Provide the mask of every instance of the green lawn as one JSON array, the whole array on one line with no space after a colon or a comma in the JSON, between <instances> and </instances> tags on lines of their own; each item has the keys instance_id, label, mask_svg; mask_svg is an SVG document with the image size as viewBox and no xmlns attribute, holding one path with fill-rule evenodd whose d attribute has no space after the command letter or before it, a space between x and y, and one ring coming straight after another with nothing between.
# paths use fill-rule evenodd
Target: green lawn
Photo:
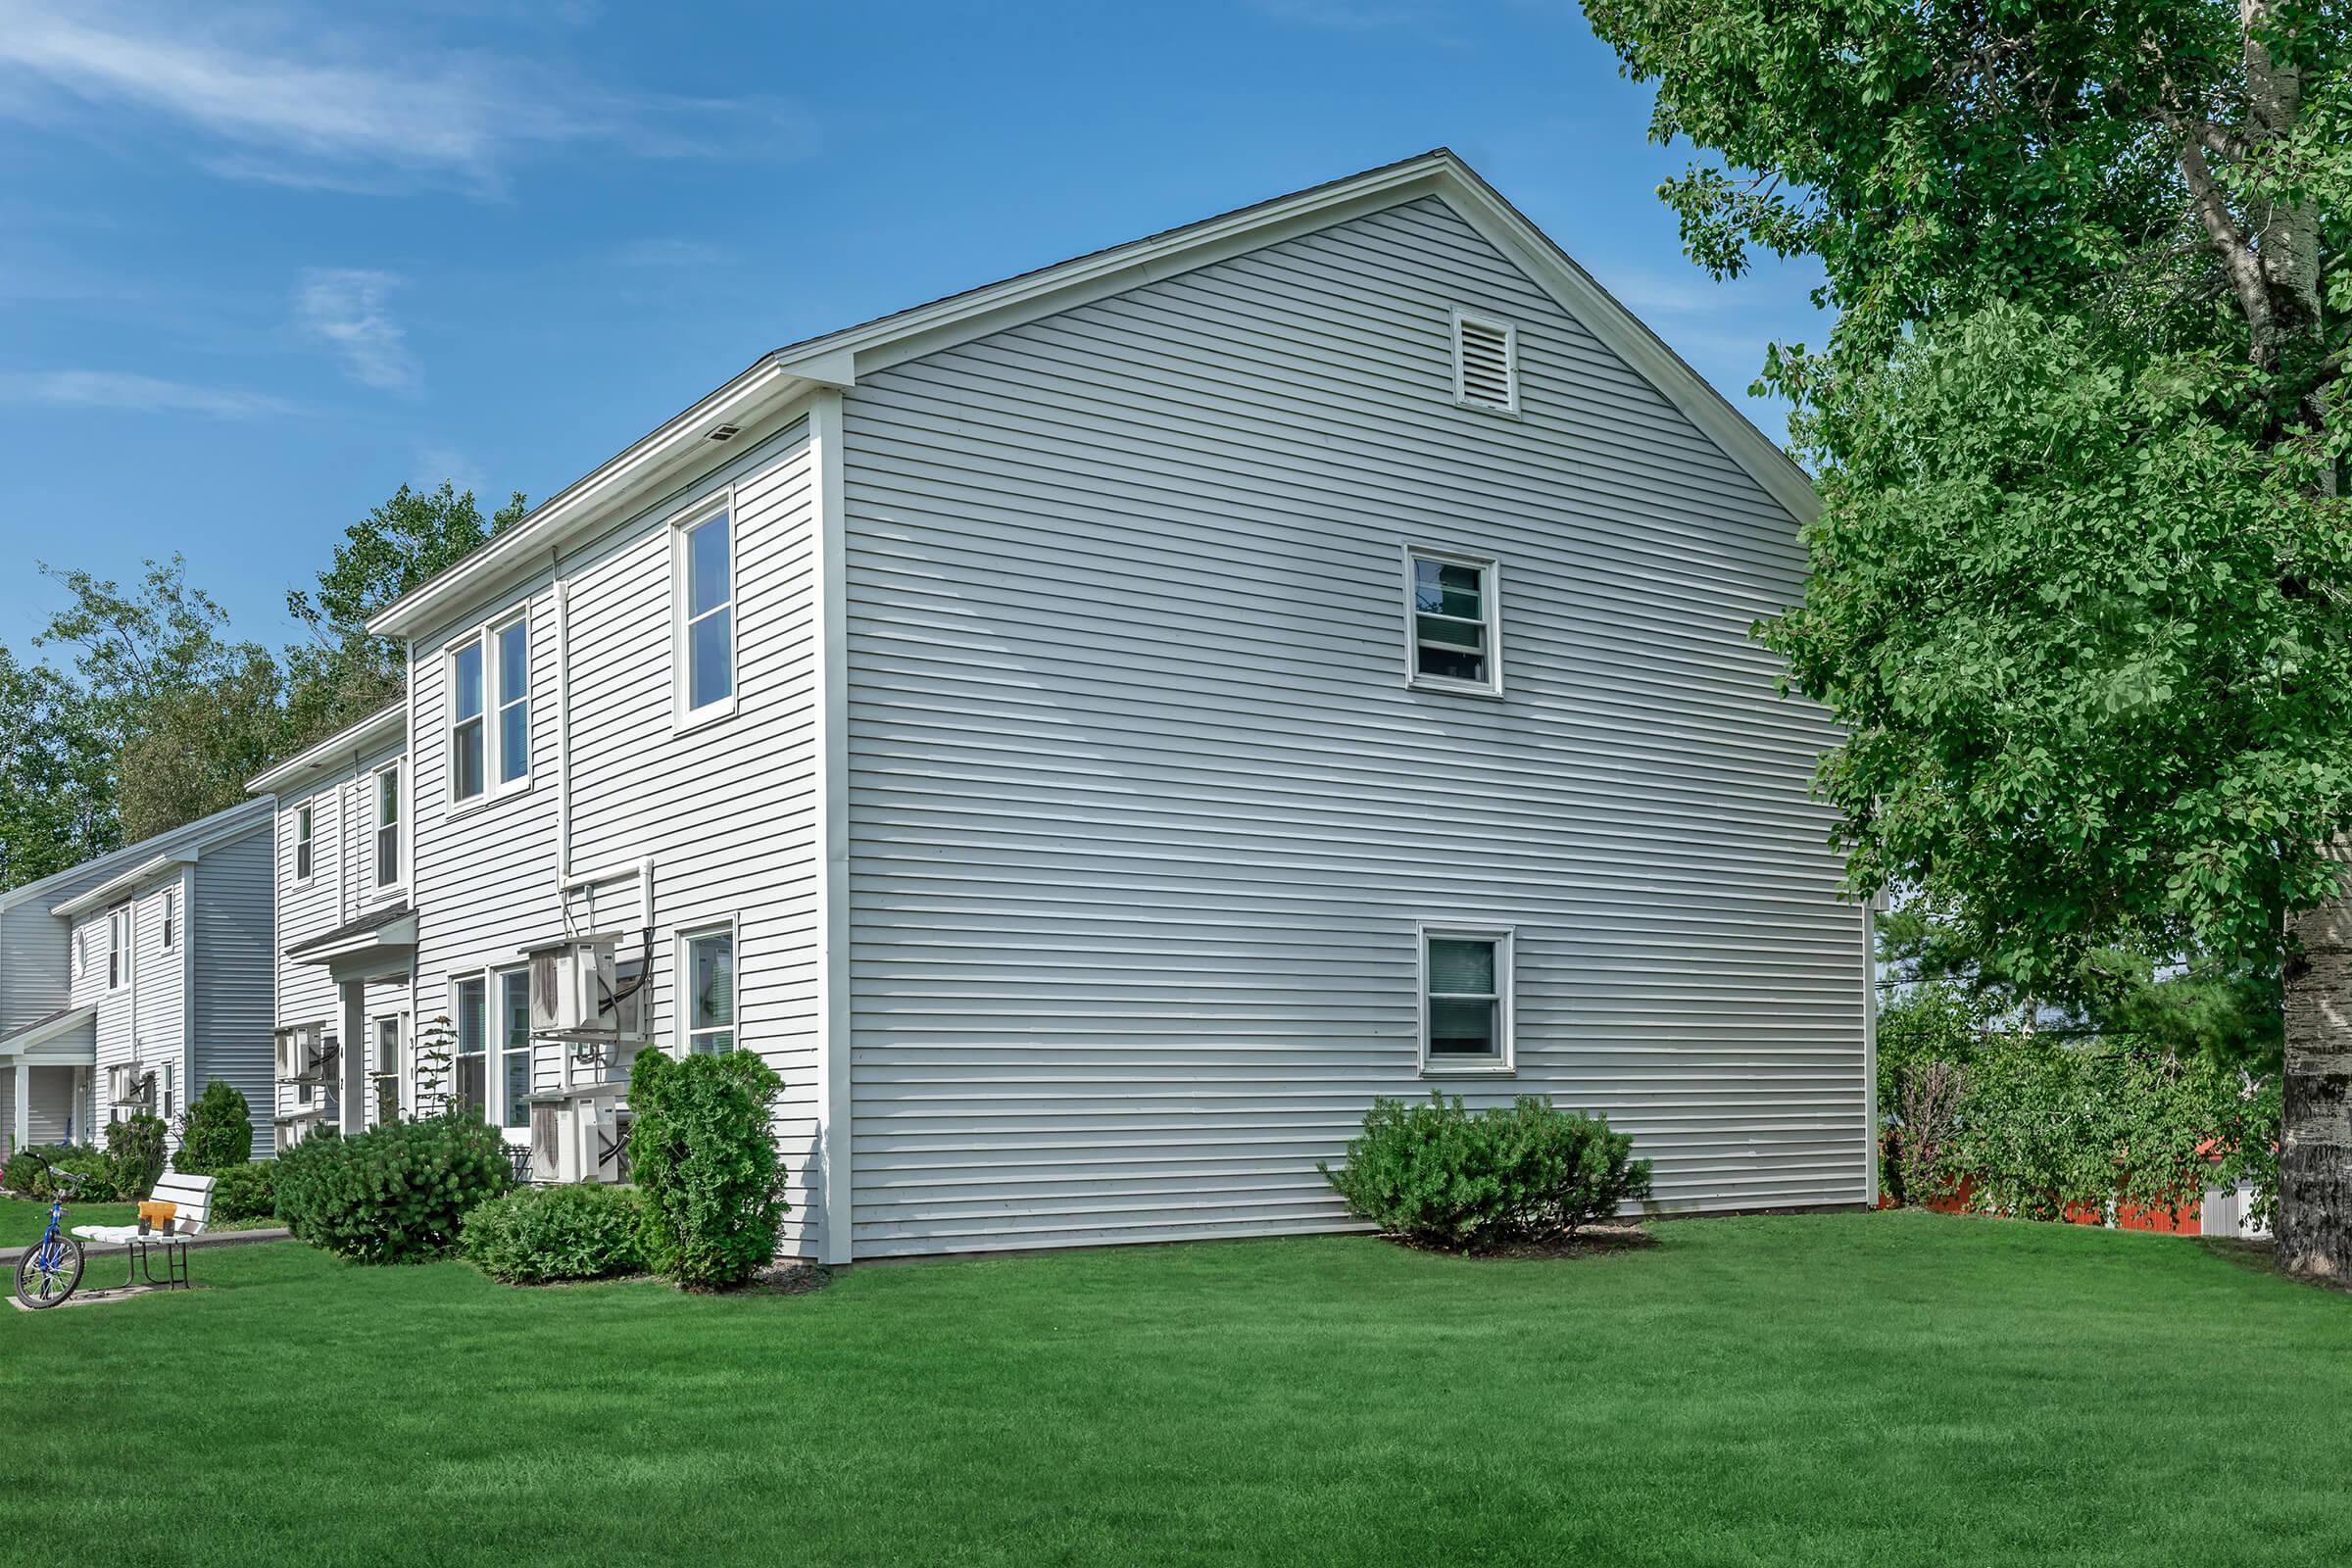
<instances>
[{"instance_id":1,"label":"green lawn","mask_svg":"<svg viewBox=\"0 0 2352 1568\"><path fill-rule=\"evenodd\" d=\"M23 1247L37 1241L46 1229L49 1211L48 1203L13 1198L0 1198L0 1248ZM136 1223L136 1205L129 1203L77 1203L69 1201L65 1225L70 1228L86 1225L116 1225Z\"/></svg>"},{"instance_id":2,"label":"green lawn","mask_svg":"<svg viewBox=\"0 0 2352 1568\"><path fill-rule=\"evenodd\" d=\"M1138 1249L854 1270L816 1296L691 1298L648 1283L526 1292L493 1286L461 1264L360 1271L289 1243L198 1252L199 1294L0 1318L0 1528L52 1563L1105 1563L2082 1564L2340 1562L2352 1442L2352 1297L2302 1288L2185 1239L1896 1213L1670 1222L1654 1250L1571 1261L1465 1263L1351 1238ZM126 1529L122 1502L149 1486L171 1500L170 1522Z\"/></svg>"}]
</instances>

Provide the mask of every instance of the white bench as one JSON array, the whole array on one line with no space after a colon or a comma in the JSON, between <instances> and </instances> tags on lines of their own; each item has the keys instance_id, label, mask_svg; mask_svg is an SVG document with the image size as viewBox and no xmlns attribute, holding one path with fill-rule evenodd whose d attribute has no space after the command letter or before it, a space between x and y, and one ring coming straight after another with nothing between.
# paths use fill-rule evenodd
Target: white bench
<instances>
[{"instance_id":1,"label":"white bench","mask_svg":"<svg viewBox=\"0 0 2352 1568\"><path fill-rule=\"evenodd\" d=\"M173 1202L177 1208L169 1230L153 1230L142 1235L136 1224L122 1226L74 1226L72 1234L86 1241L125 1247L126 1286L142 1282L150 1285L186 1287L190 1284L187 1261L187 1241L204 1233L208 1227L215 1177L169 1172L158 1180L149 1200ZM165 1256L167 1272L164 1280L153 1278L150 1255L159 1249Z\"/></svg>"}]
</instances>

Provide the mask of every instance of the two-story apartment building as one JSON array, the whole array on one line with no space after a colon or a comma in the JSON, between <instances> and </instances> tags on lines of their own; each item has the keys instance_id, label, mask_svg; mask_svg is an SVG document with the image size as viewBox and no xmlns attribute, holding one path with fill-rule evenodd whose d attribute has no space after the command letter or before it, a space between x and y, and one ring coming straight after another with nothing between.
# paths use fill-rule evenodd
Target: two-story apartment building
<instances>
[{"instance_id":1,"label":"two-story apartment building","mask_svg":"<svg viewBox=\"0 0 2352 1568\"><path fill-rule=\"evenodd\" d=\"M1874 1185L1867 939L1807 786L1826 718L1778 696L1748 625L1798 598L1811 485L1787 458L1459 160L1443 150L775 351L380 614L372 628L410 647L403 800L371 815L368 781L395 756L389 727L260 783L292 802L324 790L376 867L279 934L314 942L340 993L303 991L294 1010L353 1036L448 1020L452 1094L540 1152L540 1176L612 1175L630 1034L653 1050L756 1050L781 1073L795 1251L848 1257L1333 1229L1344 1218L1319 1177L1377 1096L1544 1094L1633 1132L1668 1209L1865 1203ZM584 975L602 1044L554 1019Z\"/></svg>"},{"instance_id":2,"label":"two-story apartment building","mask_svg":"<svg viewBox=\"0 0 2352 1568\"><path fill-rule=\"evenodd\" d=\"M172 1121L212 1079L224 1079L244 1093L258 1124L257 1151L266 1150L271 1089L270 802L247 803L0 895L0 1129L10 1150L35 1144L96 1141L108 1122L144 1107Z\"/></svg>"}]
</instances>

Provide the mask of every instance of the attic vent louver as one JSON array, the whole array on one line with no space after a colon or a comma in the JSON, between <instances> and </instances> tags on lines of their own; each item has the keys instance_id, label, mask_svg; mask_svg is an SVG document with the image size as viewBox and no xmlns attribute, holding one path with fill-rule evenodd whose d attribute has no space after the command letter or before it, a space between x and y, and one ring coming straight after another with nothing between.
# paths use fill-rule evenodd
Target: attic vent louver
<instances>
[{"instance_id":1,"label":"attic vent louver","mask_svg":"<svg viewBox=\"0 0 2352 1568\"><path fill-rule=\"evenodd\" d=\"M1508 323L1456 311L1452 317L1456 401L1464 406L1511 414L1519 413L1514 327Z\"/></svg>"},{"instance_id":2,"label":"attic vent louver","mask_svg":"<svg viewBox=\"0 0 2352 1568\"><path fill-rule=\"evenodd\" d=\"M722 443L730 440L740 433L740 426L732 423L723 423L714 427L707 433L707 439Z\"/></svg>"}]
</instances>

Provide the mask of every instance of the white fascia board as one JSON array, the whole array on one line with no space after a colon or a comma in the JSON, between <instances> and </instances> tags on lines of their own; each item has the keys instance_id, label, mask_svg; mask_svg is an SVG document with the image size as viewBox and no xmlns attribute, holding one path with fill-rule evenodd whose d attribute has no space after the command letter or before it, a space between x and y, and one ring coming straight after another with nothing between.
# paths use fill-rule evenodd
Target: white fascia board
<instances>
[{"instance_id":1,"label":"white fascia board","mask_svg":"<svg viewBox=\"0 0 2352 1568\"><path fill-rule=\"evenodd\" d=\"M184 848L154 858L81 894L51 906L51 914L61 917L68 917L108 904L166 872L197 861L200 853L194 848Z\"/></svg>"},{"instance_id":2,"label":"white fascia board","mask_svg":"<svg viewBox=\"0 0 2352 1568\"><path fill-rule=\"evenodd\" d=\"M406 696L398 703L338 731L250 780L245 787L253 795L273 794L291 785L308 782L315 774L337 771L367 756L386 749L396 740L405 739L407 723Z\"/></svg>"},{"instance_id":3,"label":"white fascia board","mask_svg":"<svg viewBox=\"0 0 2352 1568\"><path fill-rule=\"evenodd\" d=\"M809 390L809 383L793 374L772 354L560 492L486 545L378 612L368 624L371 635L414 637L448 619L518 573L543 567L553 552L581 529L621 519L687 468L715 460L707 434L721 423L746 427L746 446L754 426L768 423Z\"/></svg>"}]
</instances>

